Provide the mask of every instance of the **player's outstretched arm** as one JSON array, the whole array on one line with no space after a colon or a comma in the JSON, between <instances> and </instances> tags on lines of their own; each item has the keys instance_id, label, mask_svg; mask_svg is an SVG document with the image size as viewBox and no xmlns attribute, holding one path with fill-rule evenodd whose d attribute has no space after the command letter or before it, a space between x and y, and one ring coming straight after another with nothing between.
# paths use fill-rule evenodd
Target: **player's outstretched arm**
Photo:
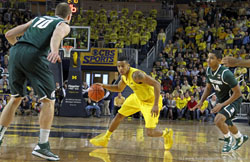
<instances>
[{"instance_id":1,"label":"player's outstretched arm","mask_svg":"<svg viewBox=\"0 0 250 162\"><path fill-rule=\"evenodd\" d=\"M117 83L119 84L114 85L106 84L96 83L99 85L108 90L112 92L121 92L125 89L126 85L122 79Z\"/></svg>"},{"instance_id":2,"label":"player's outstretched arm","mask_svg":"<svg viewBox=\"0 0 250 162\"><path fill-rule=\"evenodd\" d=\"M244 60L246 59L238 59L231 57L224 57L222 60L222 64L223 64L228 67L234 67L238 66L245 67L250 67L250 59Z\"/></svg>"},{"instance_id":3,"label":"player's outstretched arm","mask_svg":"<svg viewBox=\"0 0 250 162\"><path fill-rule=\"evenodd\" d=\"M132 76L134 81L137 83L144 83L154 87L154 97L155 95L154 105L151 112L152 116L156 117L158 115L159 111L158 105L159 101L160 95L161 84L150 76L145 74L144 73L140 71L135 71L137 72L134 72Z\"/></svg>"},{"instance_id":4,"label":"player's outstretched arm","mask_svg":"<svg viewBox=\"0 0 250 162\"><path fill-rule=\"evenodd\" d=\"M29 27L32 23L33 20L30 21L24 24L20 25L19 25L16 27L8 31L5 35L6 38L11 45L14 45L17 41L17 37L22 36L24 33Z\"/></svg>"},{"instance_id":5,"label":"player's outstretched arm","mask_svg":"<svg viewBox=\"0 0 250 162\"><path fill-rule=\"evenodd\" d=\"M59 50L60 44L63 38L68 35L70 31L70 27L69 25L65 23L61 23L61 24L57 26L53 33L50 43L51 51L49 54L47 58L50 62L55 63L58 61L61 62L61 59L59 55Z\"/></svg>"}]
</instances>

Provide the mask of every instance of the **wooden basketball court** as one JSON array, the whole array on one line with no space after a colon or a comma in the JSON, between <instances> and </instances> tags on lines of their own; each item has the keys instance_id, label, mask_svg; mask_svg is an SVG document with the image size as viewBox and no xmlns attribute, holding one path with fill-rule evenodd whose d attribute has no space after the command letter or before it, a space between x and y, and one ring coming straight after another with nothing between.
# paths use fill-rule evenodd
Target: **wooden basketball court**
<instances>
[{"instance_id":1,"label":"wooden basketball court","mask_svg":"<svg viewBox=\"0 0 250 162\"><path fill-rule=\"evenodd\" d=\"M195 121L160 121L158 126L161 130L166 127L171 127L174 131L174 145L170 151L164 151L163 138L156 138L146 137L144 131L144 121L135 119L124 120L116 132L112 136L108 148L96 147L89 143L89 139L97 135L106 131L111 120L109 117L95 118L77 118L55 117L51 132L50 143L52 151L56 154L58 154L63 162L250 162L250 141L248 141L237 151L232 152L225 155L220 154L224 142L217 139L223 137L213 123L206 123ZM37 143L39 132L38 117L24 116L17 116L12 124L7 131L2 145L0 149L0 162L31 162L46 161L37 157L31 155L32 150ZM238 123L237 125L242 133L250 136L250 127L242 123Z\"/></svg>"}]
</instances>

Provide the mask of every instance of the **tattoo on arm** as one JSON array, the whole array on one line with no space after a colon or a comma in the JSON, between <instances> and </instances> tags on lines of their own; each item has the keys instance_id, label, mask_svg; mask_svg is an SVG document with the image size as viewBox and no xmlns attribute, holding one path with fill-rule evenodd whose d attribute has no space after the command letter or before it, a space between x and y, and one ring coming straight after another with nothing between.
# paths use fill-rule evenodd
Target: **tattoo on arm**
<instances>
[{"instance_id":1,"label":"tattoo on arm","mask_svg":"<svg viewBox=\"0 0 250 162\"><path fill-rule=\"evenodd\" d=\"M145 77L145 76L142 72L138 71L137 71L132 74L134 75L132 75L135 82L141 82Z\"/></svg>"}]
</instances>

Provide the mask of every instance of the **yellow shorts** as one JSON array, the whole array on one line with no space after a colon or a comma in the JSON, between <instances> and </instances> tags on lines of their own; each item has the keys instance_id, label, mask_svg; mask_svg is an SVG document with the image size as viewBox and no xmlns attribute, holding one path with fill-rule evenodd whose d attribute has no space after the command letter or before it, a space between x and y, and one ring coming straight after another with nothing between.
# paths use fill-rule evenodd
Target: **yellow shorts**
<instances>
[{"instance_id":1,"label":"yellow shorts","mask_svg":"<svg viewBox=\"0 0 250 162\"><path fill-rule=\"evenodd\" d=\"M158 107L159 105L159 113L157 117L153 117L151 116L151 112L154 102L154 98L149 102L144 102L138 99L136 95L133 93L126 99L122 106L119 110L118 112L122 115L127 117L140 111L142 112L145 122L146 125L144 126L147 128L155 128L158 122L159 114L160 116L160 111L162 108L162 97L160 94L159 102Z\"/></svg>"}]
</instances>

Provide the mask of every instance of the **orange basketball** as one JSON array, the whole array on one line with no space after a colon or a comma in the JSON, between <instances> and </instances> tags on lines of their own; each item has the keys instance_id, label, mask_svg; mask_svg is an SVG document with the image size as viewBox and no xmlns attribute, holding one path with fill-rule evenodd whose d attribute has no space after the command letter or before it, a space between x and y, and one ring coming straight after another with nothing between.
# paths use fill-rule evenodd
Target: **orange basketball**
<instances>
[{"instance_id":1,"label":"orange basketball","mask_svg":"<svg viewBox=\"0 0 250 162\"><path fill-rule=\"evenodd\" d=\"M96 102L100 101L104 96L104 89L100 86L96 84L94 84L89 88L88 93L88 95L90 99Z\"/></svg>"}]
</instances>

